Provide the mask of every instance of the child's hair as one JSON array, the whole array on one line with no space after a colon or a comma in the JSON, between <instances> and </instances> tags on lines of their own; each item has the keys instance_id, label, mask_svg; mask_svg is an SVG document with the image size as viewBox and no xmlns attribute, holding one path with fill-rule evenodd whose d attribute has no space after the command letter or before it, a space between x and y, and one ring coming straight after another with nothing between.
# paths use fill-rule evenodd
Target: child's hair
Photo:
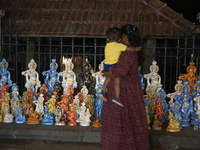
<instances>
[{"instance_id":1,"label":"child's hair","mask_svg":"<svg viewBox=\"0 0 200 150\"><path fill-rule=\"evenodd\" d=\"M121 31L125 34L126 34L130 44L135 47L143 46L142 45L142 41L139 33L139 29L134 25L126 24L128 25L124 25L121 29ZM138 62L139 66L141 66L143 62L144 59L143 54L143 50L142 50L138 52L137 51L138 57Z\"/></svg>"},{"instance_id":2,"label":"child's hair","mask_svg":"<svg viewBox=\"0 0 200 150\"><path fill-rule=\"evenodd\" d=\"M123 33L122 32L119 28L115 27L111 28L108 29L106 34L107 38L111 40L112 41L117 41L121 38L122 38Z\"/></svg>"}]
</instances>

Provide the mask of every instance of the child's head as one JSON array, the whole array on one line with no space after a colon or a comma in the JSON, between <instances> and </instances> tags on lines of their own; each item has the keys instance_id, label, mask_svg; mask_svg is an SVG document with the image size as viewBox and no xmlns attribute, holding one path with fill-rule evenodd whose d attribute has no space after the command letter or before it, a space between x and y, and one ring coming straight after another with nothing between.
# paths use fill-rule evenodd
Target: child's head
<instances>
[{"instance_id":1,"label":"child's head","mask_svg":"<svg viewBox=\"0 0 200 150\"><path fill-rule=\"evenodd\" d=\"M120 42L123 34L121 30L119 28L115 27L111 28L110 27L107 31L106 35L107 37L107 39L110 43L111 41L114 42Z\"/></svg>"}]
</instances>

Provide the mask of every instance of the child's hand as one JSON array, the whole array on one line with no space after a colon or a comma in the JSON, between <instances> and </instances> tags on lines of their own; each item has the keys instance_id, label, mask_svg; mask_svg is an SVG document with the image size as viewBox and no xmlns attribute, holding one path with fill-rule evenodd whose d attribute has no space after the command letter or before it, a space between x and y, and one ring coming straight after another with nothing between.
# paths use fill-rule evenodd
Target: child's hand
<instances>
[{"instance_id":1,"label":"child's hand","mask_svg":"<svg viewBox=\"0 0 200 150\"><path fill-rule=\"evenodd\" d=\"M139 51L142 50L142 46L138 47L137 48L136 46L135 51Z\"/></svg>"}]
</instances>

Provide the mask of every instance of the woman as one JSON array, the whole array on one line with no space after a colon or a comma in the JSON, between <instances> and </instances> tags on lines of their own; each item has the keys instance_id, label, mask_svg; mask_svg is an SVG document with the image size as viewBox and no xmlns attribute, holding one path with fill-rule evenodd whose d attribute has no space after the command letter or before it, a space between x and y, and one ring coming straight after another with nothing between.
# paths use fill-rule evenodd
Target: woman
<instances>
[{"instance_id":1,"label":"woman","mask_svg":"<svg viewBox=\"0 0 200 150\"><path fill-rule=\"evenodd\" d=\"M115 92L113 79L109 84L107 90L108 102L105 102L103 105L101 117L102 117L102 128L101 141L102 149L105 150L149 150L150 148L149 142L148 127L145 107L142 88L139 75L138 68L138 56L141 57L142 55L135 52L122 52L118 62L108 73L104 73L105 76L112 76L121 78L121 99L124 103L124 107L120 107L111 101L114 96ZM132 46L136 47L141 46L141 40L139 35L139 31L137 27L132 25L126 25L121 28L124 34L122 43L128 46L132 45Z\"/></svg>"}]
</instances>

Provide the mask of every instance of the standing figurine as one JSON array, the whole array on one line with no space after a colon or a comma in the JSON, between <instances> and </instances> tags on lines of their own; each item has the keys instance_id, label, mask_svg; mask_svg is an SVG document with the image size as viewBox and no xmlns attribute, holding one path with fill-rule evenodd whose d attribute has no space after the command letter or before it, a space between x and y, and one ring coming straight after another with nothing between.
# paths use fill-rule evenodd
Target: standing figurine
<instances>
[{"instance_id":1,"label":"standing figurine","mask_svg":"<svg viewBox=\"0 0 200 150\"><path fill-rule=\"evenodd\" d=\"M37 101L36 99L33 103L37 106L36 107L35 111L39 114L40 118L39 116L39 120L42 121L43 118L42 117L44 113L44 106L43 108L44 99L43 94L39 94L41 95L39 97Z\"/></svg>"},{"instance_id":2,"label":"standing figurine","mask_svg":"<svg viewBox=\"0 0 200 150\"><path fill-rule=\"evenodd\" d=\"M175 92L171 93L169 93L168 92L167 97L170 97L171 98L169 102L170 109L172 109L174 105L174 97L180 95L182 93L181 90L181 89L183 85L181 80L178 80L176 85L175 86Z\"/></svg>"},{"instance_id":3,"label":"standing figurine","mask_svg":"<svg viewBox=\"0 0 200 150\"><path fill-rule=\"evenodd\" d=\"M36 70L37 65L33 59L31 59L30 63L28 65L29 70L23 71L22 74L23 75L26 77L26 81L25 86L27 89L30 88L34 89L33 90L33 94L36 94L38 89L41 85L39 79L39 75L37 71Z\"/></svg>"},{"instance_id":4,"label":"standing figurine","mask_svg":"<svg viewBox=\"0 0 200 150\"><path fill-rule=\"evenodd\" d=\"M1 70L0 71L0 77L1 75L0 84L0 90L3 83L4 82L7 84L8 88L12 86L12 80L10 78L10 72L6 69L8 68L8 64L5 58L4 57L0 63Z\"/></svg>"},{"instance_id":5,"label":"standing figurine","mask_svg":"<svg viewBox=\"0 0 200 150\"><path fill-rule=\"evenodd\" d=\"M162 122L166 122L167 120L167 119L168 105L166 101L166 94L164 89L161 89L158 94L158 97L162 98L161 99L162 108L164 113L162 118Z\"/></svg>"},{"instance_id":6,"label":"standing figurine","mask_svg":"<svg viewBox=\"0 0 200 150\"><path fill-rule=\"evenodd\" d=\"M190 88L188 84L188 81L185 81L183 82L184 84L182 88L182 94L180 95L183 95L179 98L181 98L181 109L182 125L184 127L189 127L190 125L190 118L191 112L192 114L194 110L193 109L193 102L192 98L189 94Z\"/></svg>"},{"instance_id":7,"label":"standing figurine","mask_svg":"<svg viewBox=\"0 0 200 150\"><path fill-rule=\"evenodd\" d=\"M70 111L67 112L67 113L69 116L69 120L68 125L71 126L76 126L77 125L76 120L76 116L74 104L73 102L71 105L70 103Z\"/></svg>"},{"instance_id":8,"label":"standing figurine","mask_svg":"<svg viewBox=\"0 0 200 150\"><path fill-rule=\"evenodd\" d=\"M56 99L55 95L52 95L51 99L47 102L44 104L48 106L48 110L49 112L50 113L54 115L56 110Z\"/></svg>"},{"instance_id":9,"label":"standing figurine","mask_svg":"<svg viewBox=\"0 0 200 150\"><path fill-rule=\"evenodd\" d=\"M26 91L28 91L28 95L29 107L34 107L33 98L33 94L31 88L27 88L29 89Z\"/></svg>"},{"instance_id":10,"label":"standing figurine","mask_svg":"<svg viewBox=\"0 0 200 150\"><path fill-rule=\"evenodd\" d=\"M83 98L83 102L85 102L86 98L87 100L88 90L86 86L83 86L81 90L81 91Z\"/></svg>"},{"instance_id":11,"label":"standing figurine","mask_svg":"<svg viewBox=\"0 0 200 150\"><path fill-rule=\"evenodd\" d=\"M154 100L154 91L152 87L150 87L152 86L148 87L147 92L147 94L145 100L146 101L150 102L149 103L149 111L150 121L154 121L153 120L154 111L153 106L157 104L156 103Z\"/></svg>"},{"instance_id":12,"label":"standing figurine","mask_svg":"<svg viewBox=\"0 0 200 150\"><path fill-rule=\"evenodd\" d=\"M29 103L28 92L26 91L24 91L23 94L21 101L21 106L23 111L22 114L26 116L30 115L29 114Z\"/></svg>"},{"instance_id":13,"label":"standing figurine","mask_svg":"<svg viewBox=\"0 0 200 150\"><path fill-rule=\"evenodd\" d=\"M153 61L151 66L150 67L150 71L151 71L149 74L145 74L144 77L145 78L147 79L147 85L146 92L150 86L151 86L154 91L154 98L157 98L157 95L162 86L161 82L161 78L159 74L158 75L158 71L159 69L157 65L156 66L157 62L155 61Z\"/></svg>"},{"instance_id":14,"label":"standing figurine","mask_svg":"<svg viewBox=\"0 0 200 150\"><path fill-rule=\"evenodd\" d=\"M80 75L80 87L81 89L84 85L88 88L86 89L89 89L89 93L92 93L92 89L94 88L93 78L91 72L91 66L87 58L86 61L84 65L83 66L83 72L77 73L79 77Z\"/></svg>"},{"instance_id":15,"label":"standing figurine","mask_svg":"<svg viewBox=\"0 0 200 150\"><path fill-rule=\"evenodd\" d=\"M42 84L41 89L40 87L40 92L35 94L38 98L40 95L41 94L43 94L44 100L44 102L48 102L48 94L47 96L48 88L47 89L46 84Z\"/></svg>"},{"instance_id":16,"label":"standing figurine","mask_svg":"<svg viewBox=\"0 0 200 150\"><path fill-rule=\"evenodd\" d=\"M96 99L94 103L94 108L95 108L94 113L94 117L93 121L94 119L92 126L95 127L101 127L101 112L103 104L103 100L101 98L100 100L99 93L103 92L102 91L102 87L103 88L101 84L99 84L96 90Z\"/></svg>"},{"instance_id":17,"label":"standing figurine","mask_svg":"<svg viewBox=\"0 0 200 150\"><path fill-rule=\"evenodd\" d=\"M96 89L97 89L98 84L102 84L102 86L106 78L103 76L103 72L102 74L104 67L103 69L103 65L104 61L103 60L99 66L99 71L95 73L92 73L92 75L96 80L95 90Z\"/></svg>"},{"instance_id":18,"label":"standing figurine","mask_svg":"<svg viewBox=\"0 0 200 150\"><path fill-rule=\"evenodd\" d=\"M73 98L74 90L71 85L69 85L66 91L66 95L67 94L69 99L69 103L73 103Z\"/></svg>"},{"instance_id":19,"label":"standing figurine","mask_svg":"<svg viewBox=\"0 0 200 150\"><path fill-rule=\"evenodd\" d=\"M80 122L78 120L79 119L80 105L80 100L78 99L78 95L76 95L74 99L74 104L76 116L77 119L76 118L76 122Z\"/></svg>"},{"instance_id":20,"label":"standing figurine","mask_svg":"<svg viewBox=\"0 0 200 150\"><path fill-rule=\"evenodd\" d=\"M22 109L20 108L18 108L18 111L16 115L15 123L21 124L26 123L26 119L25 115L22 115Z\"/></svg>"},{"instance_id":21,"label":"standing figurine","mask_svg":"<svg viewBox=\"0 0 200 150\"><path fill-rule=\"evenodd\" d=\"M10 104L9 106L10 97L10 94L7 92L4 93L1 93L4 95L2 99L0 99L1 105L1 113L3 117L4 118L6 111L7 108L9 112L10 108Z\"/></svg>"},{"instance_id":22,"label":"standing figurine","mask_svg":"<svg viewBox=\"0 0 200 150\"><path fill-rule=\"evenodd\" d=\"M15 117L18 111L18 109L20 105L20 103L18 98L18 94L16 93L14 93L12 99L10 100L11 106L11 112ZM16 87L14 89L18 89ZM17 91L18 90L16 90L16 91ZM14 90L14 92L15 92L15 91Z\"/></svg>"},{"instance_id":23,"label":"standing figurine","mask_svg":"<svg viewBox=\"0 0 200 150\"><path fill-rule=\"evenodd\" d=\"M152 107L156 110L156 114L159 121L162 121L162 118L164 114L161 101L162 99L163 98L159 97L156 99L158 100L157 105L155 105Z\"/></svg>"},{"instance_id":24,"label":"standing figurine","mask_svg":"<svg viewBox=\"0 0 200 150\"><path fill-rule=\"evenodd\" d=\"M68 110L68 104L69 102L67 94L64 94L62 95L63 99L59 102L57 102L57 106L58 105L62 108L60 109L64 109L66 113Z\"/></svg>"},{"instance_id":25,"label":"standing figurine","mask_svg":"<svg viewBox=\"0 0 200 150\"><path fill-rule=\"evenodd\" d=\"M45 77L46 75L45 82L45 83L48 89L48 96L50 96L50 93L54 92L53 91L54 86L56 82L60 82L59 77L59 75L57 71L56 71L58 67L58 64L56 63L56 59L52 59L52 63L51 61L49 68L50 66L50 70L44 71L42 73Z\"/></svg>"},{"instance_id":26,"label":"standing figurine","mask_svg":"<svg viewBox=\"0 0 200 150\"><path fill-rule=\"evenodd\" d=\"M44 107L45 107L44 117L42 122L40 123L43 125L54 125L54 120L53 122L54 118L53 114L50 113L49 110L48 106L45 105Z\"/></svg>"},{"instance_id":27,"label":"standing figurine","mask_svg":"<svg viewBox=\"0 0 200 150\"><path fill-rule=\"evenodd\" d=\"M188 81L188 85L190 88L189 94L194 92L193 87L196 83L196 82L198 79L195 75L196 71L196 67L194 66L194 62L190 62L189 64L191 65L187 67L187 71L188 73L184 75L180 75L178 78L181 80L186 81L187 80Z\"/></svg>"},{"instance_id":28,"label":"standing figurine","mask_svg":"<svg viewBox=\"0 0 200 150\"><path fill-rule=\"evenodd\" d=\"M85 102L86 104L86 108L88 108L91 115L90 119L93 123L94 109L93 105L94 97L93 99L94 96L90 94L89 95L88 93L87 98Z\"/></svg>"},{"instance_id":29,"label":"standing figurine","mask_svg":"<svg viewBox=\"0 0 200 150\"><path fill-rule=\"evenodd\" d=\"M72 63L72 59L68 58L65 64L65 69L64 71L59 73L59 76L62 76L62 86L64 90L63 93L66 94L66 91L69 85L71 85L73 89L77 87L76 76L77 75L73 72L74 64Z\"/></svg>"}]
</instances>

